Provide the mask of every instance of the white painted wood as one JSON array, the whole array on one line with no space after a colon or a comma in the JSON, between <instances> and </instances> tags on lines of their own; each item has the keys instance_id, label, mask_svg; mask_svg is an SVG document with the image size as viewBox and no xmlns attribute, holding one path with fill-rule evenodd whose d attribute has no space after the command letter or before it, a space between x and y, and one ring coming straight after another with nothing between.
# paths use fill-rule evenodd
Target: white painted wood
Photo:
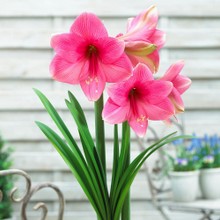
<instances>
[{"instance_id":1,"label":"white painted wood","mask_svg":"<svg viewBox=\"0 0 220 220\"><path fill-rule=\"evenodd\" d=\"M159 73L155 76L161 76L171 64L180 59L185 59L184 74L192 78L193 83L190 89L183 97L187 111L182 115L187 135L195 132L199 135L219 133L220 127L220 89L220 33L219 29L220 23L220 0L179 1L171 0L151 0L147 1L119 0L104 1L98 0L69 1L49 0L45 1L41 0L0 0L0 128L0 132L11 144L15 150L13 155L14 161L14 167L23 169L29 172L33 178L34 183L46 181L57 183L62 189L67 199L67 203L65 220L72 219L97 219L86 201L84 195L67 167L58 154L33 122L39 120L55 128L32 88L37 88L43 91L56 107L78 142L77 131L65 106L64 100L67 96L67 90L71 90L78 98L86 112L91 130L94 137L93 103L89 103L83 94L79 86L66 85L52 81L48 68L53 55L50 45L50 37L52 33L61 32L67 32L75 17L85 10L98 14L108 29L110 35L114 36L120 32L125 32L128 17L134 16L152 4L156 4L160 13L159 27L167 33L167 42L165 48L161 50L161 64ZM161 220L161 216L150 203L150 195L143 168L135 181L132 191L132 198L133 208L132 215L134 220L150 219ZM112 126L107 125L107 148L108 180L110 177L112 150ZM48 193L40 193L34 200L46 198L52 211L49 218L53 220L57 209L56 197ZM160 135L171 132L174 128L167 128L161 123L153 122L152 124ZM199 216L174 214L171 218L176 220L185 219L193 220ZM132 140L132 157L138 154L137 144ZM36 219L36 214L30 212L30 219ZM148 137L152 137L149 132Z\"/></svg>"},{"instance_id":2,"label":"white painted wood","mask_svg":"<svg viewBox=\"0 0 220 220\"><path fill-rule=\"evenodd\" d=\"M168 16L219 16L219 1L215 0L210 0L208 4L206 0L201 0L193 1L189 0L181 1L170 0L166 2L162 0L149 0L147 3L143 1L137 1L137 2L130 0L124 1L126 0L114 0L110 1L94 0L92 2L88 0L80 1L73 1L63 0L62 2L57 0L53 1L51 0L44 2L44 7L42 7L42 1L26 0L15 0L9 1L5 0L1 0L1 6L0 15L5 17L6 16L41 16L39 17L48 16L70 16L79 14L82 11L90 11L95 13L99 15L108 16L133 16L137 13L150 5L155 4L160 8L161 15Z\"/></svg>"},{"instance_id":3,"label":"white painted wood","mask_svg":"<svg viewBox=\"0 0 220 220\"><path fill-rule=\"evenodd\" d=\"M17 48L22 49L50 49L50 41L52 34L57 33L69 32L69 26L68 29L63 29L62 31L43 29L20 29L16 30L12 29L6 29L0 30L0 48L5 49ZM164 48L183 48L181 47L190 48L219 48L220 42L220 32L218 28L211 30L211 34L209 29L195 29L188 31L188 29L182 29L178 30L178 29L173 30L171 29L165 30L167 34L167 42ZM128 23L124 22L123 26L120 28L120 26L118 27L123 31ZM114 30L115 34L121 33ZM207 39L207 33L209 33L209 37Z\"/></svg>"}]
</instances>

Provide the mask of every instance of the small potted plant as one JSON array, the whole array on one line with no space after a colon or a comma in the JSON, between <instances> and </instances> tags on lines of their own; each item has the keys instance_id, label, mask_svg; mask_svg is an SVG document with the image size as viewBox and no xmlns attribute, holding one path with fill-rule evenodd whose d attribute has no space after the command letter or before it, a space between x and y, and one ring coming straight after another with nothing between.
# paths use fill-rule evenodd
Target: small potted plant
<instances>
[{"instance_id":1,"label":"small potted plant","mask_svg":"<svg viewBox=\"0 0 220 220\"><path fill-rule=\"evenodd\" d=\"M220 183L220 138L216 135L214 135L210 136L206 135L202 138L198 138L194 140L195 144L200 151L199 153L200 159L202 162L201 166L200 179L200 185L202 196L203 198L208 199L220 199L220 188L218 183Z\"/></svg>"},{"instance_id":2,"label":"small potted plant","mask_svg":"<svg viewBox=\"0 0 220 220\"><path fill-rule=\"evenodd\" d=\"M182 140L179 140L174 142L175 148L175 154L171 156L172 155L168 155L168 156L172 170L169 174L171 180L171 184L173 195L173 197L174 201L181 202L189 202L194 201L197 197L199 189L199 169L201 165L200 159L197 154L196 150L192 144L191 141L186 143Z\"/></svg>"}]
</instances>

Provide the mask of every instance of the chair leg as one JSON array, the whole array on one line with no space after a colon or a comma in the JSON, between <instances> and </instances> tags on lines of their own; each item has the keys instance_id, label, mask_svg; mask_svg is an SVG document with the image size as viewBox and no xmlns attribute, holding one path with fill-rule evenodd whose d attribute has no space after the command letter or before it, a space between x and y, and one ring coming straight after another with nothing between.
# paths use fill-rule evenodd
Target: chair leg
<instances>
[{"instance_id":1,"label":"chair leg","mask_svg":"<svg viewBox=\"0 0 220 220\"><path fill-rule=\"evenodd\" d=\"M158 207L158 209L165 220L170 220L170 219L163 207Z\"/></svg>"},{"instance_id":2,"label":"chair leg","mask_svg":"<svg viewBox=\"0 0 220 220\"><path fill-rule=\"evenodd\" d=\"M203 212L203 217L199 220L212 220L211 216L213 213L213 211L209 211L201 210L202 214Z\"/></svg>"}]
</instances>

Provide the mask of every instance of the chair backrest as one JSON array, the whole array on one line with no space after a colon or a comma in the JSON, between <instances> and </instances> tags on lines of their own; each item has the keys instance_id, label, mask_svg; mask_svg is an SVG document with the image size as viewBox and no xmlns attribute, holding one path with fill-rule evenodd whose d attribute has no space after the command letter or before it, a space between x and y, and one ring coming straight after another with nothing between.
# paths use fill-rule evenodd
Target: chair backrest
<instances>
[{"instance_id":1,"label":"chair backrest","mask_svg":"<svg viewBox=\"0 0 220 220\"><path fill-rule=\"evenodd\" d=\"M167 159L164 152L169 151L171 147L169 146L163 146L163 147L154 152L147 160L144 165L144 168L147 178L152 199L153 202L155 206L157 206L159 201L171 196L171 190L169 178L167 174L169 168L167 163ZM170 133L173 131L177 131L178 135L183 134L184 134L184 128L183 124L178 121L172 120L171 125L170 124L168 128L165 124L163 130L159 129L158 130L156 126L149 126L148 129L148 133L147 138L138 138L137 136L137 140L140 151L142 151L148 147L149 145L165 136L165 134Z\"/></svg>"}]
</instances>

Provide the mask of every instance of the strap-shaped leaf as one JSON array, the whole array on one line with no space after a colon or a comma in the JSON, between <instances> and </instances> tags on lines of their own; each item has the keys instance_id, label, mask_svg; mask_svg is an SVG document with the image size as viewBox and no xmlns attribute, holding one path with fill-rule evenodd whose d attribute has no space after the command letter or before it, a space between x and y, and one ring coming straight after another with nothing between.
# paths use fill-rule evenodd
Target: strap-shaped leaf
<instances>
[{"instance_id":1,"label":"strap-shaped leaf","mask_svg":"<svg viewBox=\"0 0 220 220\"><path fill-rule=\"evenodd\" d=\"M72 172L78 181L89 200L99 216L105 216L105 215L102 210L102 207L100 207L99 197L97 195L94 187L88 172L87 168L82 167L78 160L75 156L69 149L69 148L65 142L60 138L58 134L57 134L50 128L46 125L40 122L36 122L36 123L41 130L56 149L70 168Z\"/></svg>"},{"instance_id":2,"label":"strap-shaped leaf","mask_svg":"<svg viewBox=\"0 0 220 220\"><path fill-rule=\"evenodd\" d=\"M84 157L79 148L76 142L72 136L70 132L65 124L59 115L56 110L44 94L39 91L40 90L34 89L35 93L37 94L44 106L48 113L51 117L56 125L63 135L65 139L77 157L82 158L80 159L84 164L86 163Z\"/></svg>"},{"instance_id":3,"label":"strap-shaped leaf","mask_svg":"<svg viewBox=\"0 0 220 220\"><path fill-rule=\"evenodd\" d=\"M100 201L101 200L103 199L103 203L105 206L106 212L108 217L109 216L110 218L110 208L108 191L106 179L105 177L103 168L98 154L95 147L92 137L89 131L84 113L80 105L77 100L71 92L67 93L69 94L70 101L66 100L66 104L72 115L76 123L79 133L84 152L87 161L91 169L91 172L95 175L97 183L100 187L96 190L101 190L102 197L100 197Z\"/></svg>"},{"instance_id":4,"label":"strap-shaped leaf","mask_svg":"<svg viewBox=\"0 0 220 220\"><path fill-rule=\"evenodd\" d=\"M172 137L176 132L173 133L168 135L155 143L148 148L137 156L130 165L122 177L119 185L117 190L118 192L117 197L118 199L115 211L115 215L116 219L120 214L121 209L125 198L134 179L141 167L147 158L158 149L163 146L174 141L175 140L182 138L189 139L187 138L191 138L191 136L185 135L178 136L174 137Z\"/></svg>"},{"instance_id":5,"label":"strap-shaped leaf","mask_svg":"<svg viewBox=\"0 0 220 220\"><path fill-rule=\"evenodd\" d=\"M87 172L90 176L90 183L94 186L92 187L96 186L94 191L95 191L97 195L96 195L98 199L99 198L98 202L100 206L101 207L102 207L103 216L107 216L104 214L106 207L106 203L100 199L101 191L100 193L100 188L96 182L93 181L97 181L97 178L94 178L94 173L91 173L91 167L89 163L87 167L88 159L87 162L86 162L84 157L78 146L72 136L67 127L59 115L56 110L50 102L39 90L35 90L36 93L39 97L45 107L45 108L59 129L63 135L69 145L68 146L74 154L78 160L80 164L80 166L85 168L86 167ZM80 114L76 117L81 120L79 121L86 130L88 130L87 124L85 119L84 114ZM94 144L92 139L89 140L91 140L89 146L87 143L87 148L90 149ZM74 113L78 114L78 111ZM107 201L106 197L104 201ZM87 137L89 136L87 133Z\"/></svg>"}]
</instances>

